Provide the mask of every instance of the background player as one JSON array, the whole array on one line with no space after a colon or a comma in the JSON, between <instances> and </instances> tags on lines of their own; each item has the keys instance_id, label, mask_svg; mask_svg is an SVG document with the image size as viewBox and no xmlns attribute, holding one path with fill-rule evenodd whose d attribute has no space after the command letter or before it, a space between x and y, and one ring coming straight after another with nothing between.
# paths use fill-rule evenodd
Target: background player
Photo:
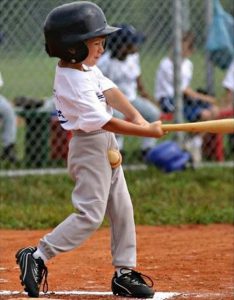
<instances>
[{"instance_id":1,"label":"background player","mask_svg":"<svg viewBox=\"0 0 234 300\"><path fill-rule=\"evenodd\" d=\"M9 101L2 95L0 93L0 120L2 124L2 143L3 149L1 154L0 157L1 160L6 160L10 162L15 163L17 162L16 151L16 145L17 123L17 118L13 107ZM0 72L0 87L2 87L4 83Z\"/></svg>"},{"instance_id":2,"label":"background player","mask_svg":"<svg viewBox=\"0 0 234 300\"><path fill-rule=\"evenodd\" d=\"M230 111L230 113L233 117L234 107L234 59L233 59L229 66L227 70L223 81L222 84L223 87L225 92L222 101L224 103L222 103L225 110ZM231 153L233 153L234 151L234 134L230 134L228 137L229 144Z\"/></svg>"},{"instance_id":3,"label":"background player","mask_svg":"<svg viewBox=\"0 0 234 300\"><path fill-rule=\"evenodd\" d=\"M217 104L216 106L217 101L214 97L201 92L196 91L191 88L191 84L193 75L193 64L190 58L194 51L194 34L189 31L184 33L183 32L182 43L182 53L181 76L181 88L183 95L184 116L185 120L192 122L201 121L205 121L218 118L219 110ZM173 61L170 54L162 59L155 74L155 97L159 102L162 111L166 113L174 113L176 104L174 100L174 70ZM200 162L202 159L202 136L199 134L195 134L186 141L185 148L191 152L194 162Z\"/></svg>"},{"instance_id":4,"label":"background player","mask_svg":"<svg viewBox=\"0 0 234 300\"><path fill-rule=\"evenodd\" d=\"M101 9L91 2L81 1L60 6L54 9L46 18L44 30L46 42L46 49L49 55L60 58L56 71L54 83L54 99L60 122L64 130L73 130L73 137L69 143L68 165L69 173L76 183L72 195L72 202L77 211L69 216L50 233L42 237L37 247L29 247L21 249L16 253L17 262L20 267L22 283L30 296L38 298L40 286L45 276L44 287L46 291L48 271L45 262L58 254L71 250L80 245L102 224L105 214L109 218L111 229L111 250L115 271L112 281L112 292L117 295L144 298L153 297L154 291L145 281L140 273L134 270L136 266L136 247L135 226L131 201L121 165L113 170L108 160L108 149L118 149L114 133L153 137L162 137L163 133L160 127L160 122L148 123L130 103L114 83L105 77L95 65L104 50L103 46L106 36L118 30L118 28L109 26ZM117 109L125 115L129 122L112 117L112 108Z\"/></svg>"}]
</instances>

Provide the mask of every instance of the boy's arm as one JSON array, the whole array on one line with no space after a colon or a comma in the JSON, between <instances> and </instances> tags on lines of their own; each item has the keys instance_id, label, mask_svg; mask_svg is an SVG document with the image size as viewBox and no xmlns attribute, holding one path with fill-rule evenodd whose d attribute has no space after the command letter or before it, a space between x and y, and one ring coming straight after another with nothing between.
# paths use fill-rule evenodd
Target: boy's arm
<instances>
[{"instance_id":1,"label":"boy's arm","mask_svg":"<svg viewBox=\"0 0 234 300\"><path fill-rule=\"evenodd\" d=\"M124 114L126 120L133 123L141 125L148 124L148 123L142 116L133 106L123 93L117 88L111 88L111 89L104 91L104 94L108 104L113 108L119 111L123 114Z\"/></svg>"},{"instance_id":2,"label":"boy's arm","mask_svg":"<svg viewBox=\"0 0 234 300\"><path fill-rule=\"evenodd\" d=\"M105 91L104 94L108 103L111 107L122 112L125 116L127 121L112 117L109 122L106 123L102 128L109 131L119 134L128 135L148 137L153 137L157 138L162 136L165 134L161 128L161 121L157 121L152 123L148 123L141 115L131 104L122 92L117 88L113 88Z\"/></svg>"},{"instance_id":3,"label":"boy's arm","mask_svg":"<svg viewBox=\"0 0 234 300\"><path fill-rule=\"evenodd\" d=\"M142 125L135 124L127 121L112 117L109 122L106 123L102 128L105 130L118 134L129 135L133 136L148 137L158 138L162 137L165 133L161 128L161 121L157 121L155 122Z\"/></svg>"}]
</instances>

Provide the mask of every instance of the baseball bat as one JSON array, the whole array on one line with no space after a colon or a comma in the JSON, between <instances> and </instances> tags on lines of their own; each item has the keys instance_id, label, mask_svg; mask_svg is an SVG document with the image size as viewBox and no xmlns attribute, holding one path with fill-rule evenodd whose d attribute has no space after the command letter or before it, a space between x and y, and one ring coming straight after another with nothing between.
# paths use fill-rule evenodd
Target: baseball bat
<instances>
[{"instance_id":1,"label":"baseball bat","mask_svg":"<svg viewBox=\"0 0 234 300\"><path fill-rule=\"evenodd\" d=\"M175 131L198 132L217 133L225 134L226 133L234 133L234 119L220 119L218 120L207 121L197 122L187 123L167 124L162 124L161 127L163 131L168 131L166 132Z\"/></svg>"}]
</instances>

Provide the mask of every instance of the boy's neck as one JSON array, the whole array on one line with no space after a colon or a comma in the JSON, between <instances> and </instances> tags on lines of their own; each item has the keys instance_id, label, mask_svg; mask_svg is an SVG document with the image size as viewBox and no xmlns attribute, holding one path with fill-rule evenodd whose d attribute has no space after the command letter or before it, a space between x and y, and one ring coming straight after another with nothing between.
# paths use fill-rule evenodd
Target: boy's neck
<instances>
[{"instance_id":1,"label":"boy's neck","mask_svg":"<svg viewBox=\"0 0 234 300\"><path fill-rule=\"evenodd\" d=\"M60 60L58 63L59 67L68 68L76 69L81 71L85 71L84 70L82 63L73 63L67 62L63 60Z\"/></svg>"}]
</instances>

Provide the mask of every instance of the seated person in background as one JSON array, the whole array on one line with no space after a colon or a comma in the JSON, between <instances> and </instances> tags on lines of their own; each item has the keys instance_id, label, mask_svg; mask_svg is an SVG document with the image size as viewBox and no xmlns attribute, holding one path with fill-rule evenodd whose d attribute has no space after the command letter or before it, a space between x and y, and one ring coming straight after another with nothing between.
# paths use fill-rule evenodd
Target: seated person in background
<instances>
[{"instance_id":1,"label":"seated person in background","mask_svg":"<svg viewBox=\"0 0 234 300\"><path fill-rule=\"evenodd\" d=\"M200 120L204 121L216 118L218 115L219 109L215 104L217 100L213 97L204 93L198 92L193 90L190 86L192 80L193 72L193 62L188 58L192 55L194 48L194 37L191 32L187 32L183 35L182 42L182 54L181 77L181 81L182 89L184 100L184 116L187 121L194 122ZM174 94L174 70L173 62L172 58L169 56L162 59L156 72L155 81L155 98L158 99L161 108L163 112L168 113L172 113L175 111Z\"/></svg>"},{"instance_id":2,"label":"seated person in background","mask_svg":"<svg viewBox=\"0 0 234 300\"><path fill-rule=\"evenodd\" d=\"M233 115L234 109L234 59L233 59L226 73L223 81L222 84L225 91L225 92L224 96L222 100L223 104L223 107L227 110ZM231 134L229 135L228 136L230 148L230 150L233 154L234 150L234 134Z\"/></svg>"},{"instance_id":3,"label":"seated person in background","mask_svg":"<svg viewBox=\"0 0 234 300\"><path fill-rule=\"evenodd\" d=\"M225 75L224 79L222 83L224 90L225 88L225 93L223 98L222 100L223 104L223 108L224 107L227 109L233 110L234 106L234 59L233 59Z\"/></svg>"},{"instance_id":4,"label":"seated person in background","mask_svg":"<svg viewBox=\"0 0 234 300\"><path fill-rule=\"evenodd\" d=\"M3 149L1 155L0 153L0 157L1 161L6 160L14 163L17 162L16 154L15 153L16 136L17 130L17 120L15 112L12 106L8 100L2 95L0 93L0 120L2 135L2 140L1 144ZM0 72L0 87L3 86L3 80Z\"/></svg>"},{"instance_id":5,"label":"seated person in background","mask_svg":"<svg viewBox=\"0 0 234 300\"><path fill-rule=\"evenodd\" d=\"M138 50L139 45L145 40L144 35L136 31L136 29L132 26L124 24L116 26L122 28L122 29L114 33L108 38L107 45L107 50L100 58L97 65L101 70L105 76L112 80L127 97L131 103L143 116L150 123L160 119L160 111L154 102L155 100L149 95L145 89L141 79L141 72L139 55ZM141 156L144 157L148 150L155 146L156 140L151 138L142 138L141 149ZM124 154L124 137L118 135L117 138L120 150ZM125 117L119 111L114 111L114 116L121 119Z\"/></svg>"},{"instance_id":6,"label":"seated person in background","mask_svg":"<svg viewBox=\"0 0 234 300\"><path fill-rule=\"evenodd\" d=\"M193 62L188 58L192 55L194 48L194 36L192 32L187 32L183 34L182 43L182 53L181 76L181 82L184 104L184 116L185 120L190 122L203 121L214 119L218 117L219 111L215 98L202 92L194 91L190 86L193 75ZM155 81L155 97L159 102L161 110L166 113L174 113L176 103L174 103L174 67L172 58L169 56L162 59L156 72ZM202 139L200 135L194 135L187 143L187 148L193 149L194 155L194 161L197 162L201 161L201 155Z\"/></svg>"}]
</instances>

